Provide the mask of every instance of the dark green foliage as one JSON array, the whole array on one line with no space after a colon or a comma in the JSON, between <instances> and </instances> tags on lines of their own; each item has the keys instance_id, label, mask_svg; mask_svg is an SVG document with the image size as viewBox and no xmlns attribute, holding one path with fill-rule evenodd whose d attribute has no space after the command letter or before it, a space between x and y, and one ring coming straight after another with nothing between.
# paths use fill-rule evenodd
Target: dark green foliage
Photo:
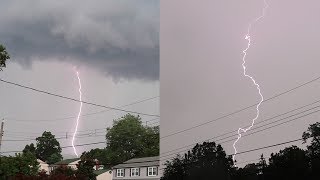
<instances>
[{"instance_id":1,"label":"dark green foliage","mask_svg":"<svg viewBox=\"0 0 320 180\"><path fill-rule=\"evenodd\" d=\"M59 142L56 140L55 136L50 133L52 132L47 132L45 131L42 135L41 137L36 138L37 143L36 147L32 142L30 145L26 145L24 149L23 148L23 153L25 153L29 152L33 154L39 159L49 164L53 164L54 163L62 160L61 149Z\"/></svg>"},{"instance_id":2,"label":"dark green foliage","mask_svg":"<svg viewBox=\"0 0 320 180\"><path fill-rule=\"evenodd\" d=\"M25 153L29 152L35 155L36 153L35 154L36 148L32 142L30 145L26 145L22 152Z\"/></svg>"},{"instance_id":3,"label":"dark green foliage","mask_svg":"<svg viewBox=\"0 0 320 180\"><path fill-rule=\"evenodd\" d=\"M49 164L53 164L62 160L62 155L57 153L53 153L55 154L52 154L48 157L47 162Z\"/></svg>"},{"instance_id":4,"label":"dark green foliage","mask_svg":"<svg viewBox=\"0 0 320 180\"><path fill-rule=\"evenodd\" d=\"M159 156L159 127L146 127L142 125L141 119L139 116L135 116L128 114L121 118L114 121L112 128L108 128L106 136L107 144L106 150L108 155L108 162L112 164L117 164L133 158L152 156Z\"/></svg>"},{"instance_id":5,"label":"dark green foliage","mask_svg":"<svg viewBox=\"0 0 320 180\"><path fill-rule=\"evenodd\" d=\"M4 46L0 44L0 71L2 71L2 68L6 67L6 62L9 58L10 60L10 57Z\"/></svg>"},{"instance_id":6,"label":"dark green foliage","mask_svg":"<svg viewBox=\"0 0 320 180\"><path fill-rule=\"evenodd\" d=\"M47 164L52 164L54 163L62 160L61 150L60 143L56 140L55 136L50 133L52 132L49 132L45 131L42 135L41 137L36 138L36 150L35 150L37 158L41 159L43 161L49 163Z\"/></svg>"},{"instance_id":7,"label":"dark green foliage","mask_svg":"<svg viewBox=\"0 0 320 180\"><path fill-rule=\"evenodd\" d=\"M58 177L62 175L66 176L67 177L77 177L75 176L76 172L76 171L72 169L72 168L65 165L62 165L58 167L53 170L50 175L52 177Z\"/></svg>"},{"instance_id":8,"label":"dark green foliage","mask_svg":"<svg viewBox=\"0 0 320 180\"><path fill-rule=\"evenodd\" d=\"M217 145L213 142L205 142L202 144L198 144L190 151L184 154L184 157L178 156L171 161L172 162L167 161L165 170L164 175L161 179L164 180L186 180L199 179L206 180L212 179L227 180L231 179L231 175L234 170L233 166L233 162L231 158L227 156L221 145Z\"/></svg>"},{"instance_id":9,"label":"dark green foliage","mask_svg":"<svg viewBox=\"0 0 320 180\"><path fill-rule=\"evenodd\" d=\"M78 178L78 179L95 180L96 180L96 174L94 174L94 170L93 168L96 164L96 163L93 158L89 157L90 156L83 155L80 160L77 167L78 168L76 174L76 175Z\"/></svg>"},{"instance_id":10,"label":"dark green foliage","mask_svg":"<svg viewBox=\"0 0 320 180\"><path fill-rule=\"evenodd\" d=\"M102 166L106 169L109 169L113 166L110 163L108 157L109 159L110 154L108 150L106 149L101 149L95 148L97 149L93 149L88 152L84 152L81 156L82 157L84 156L89 157L93 159L94 159L98 160L99 164L104 165Z\"/></svg>"},{"instance_id":11,"label":"dark green foliage","mask_svg":"<svg viewBox=\"0 0 320 180\"><path fill-rule=\"evenodd\" d=\"M15 177L16 175L21 174L29 176L34 176L38 173L39 163L38 163L34 154L33 154L29 152L21 154L16 154L16 156L12 156L6 157L4 156L0 158L0 179L6 179L11 177Z\"/></svg>"}]
</instances>

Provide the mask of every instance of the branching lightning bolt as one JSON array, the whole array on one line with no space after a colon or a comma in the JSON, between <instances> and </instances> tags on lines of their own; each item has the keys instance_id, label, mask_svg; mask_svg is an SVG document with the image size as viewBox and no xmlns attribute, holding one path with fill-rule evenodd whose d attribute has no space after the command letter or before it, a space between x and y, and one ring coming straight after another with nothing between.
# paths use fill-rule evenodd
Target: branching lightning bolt
<instances>
[{"instance_id":1,"label":"branching lightning bolt","mask_svg":"<svg viewBox=\"0 0 320 180\"><path fill-rule=\"evenodd\" d=\"M78 79L79 87L78 92L79 90L79 99L81 102L80 101L80 106L78 114L76 121L75 131L74 131L72 139L72 146L75 154L78 158L78 154L74 145L74 142L76 134L78 129L79 121L82 109L82 104L83 106L82 99L81 84L81 80L79 74L79 72L75 69L76 74Z\"/></svg>"},{"instance_id":2,"label":"branching lightning bolt","mask_svg":"<svg viewBox=\"0 0 320 180\"><path fill-rule=\"evenodd\" d=\"M236 140L233 144L234 151L233 160L235 163L235 157L237 153L237 149L236 146L237 142L241 139L242 135L242 133L245 133L253 127L255 122L258 118L260 113L259 108L261 104L264 100L264 98L261 92L260 86L253 77L247 74L246 69L246 61L247 51L249 50L251 43L250 31L253 25L256 23L265 16L265 12L266 10L269 6L266 1L267 0L264 0L264 7L262 13L262 15L254 20L253 22L249 24L248 28L247 33L244 38L248 41L247 46L243 51L243 56L242 61L243 61L242 65L243 69L243 75L251 80L256 87L260 96L261 99L260 100L256 107L256 114L255 118L252 119L252 122L250 126L246 128L239 128L238 131L238 136Z\"/></svg>"}]
</instances>

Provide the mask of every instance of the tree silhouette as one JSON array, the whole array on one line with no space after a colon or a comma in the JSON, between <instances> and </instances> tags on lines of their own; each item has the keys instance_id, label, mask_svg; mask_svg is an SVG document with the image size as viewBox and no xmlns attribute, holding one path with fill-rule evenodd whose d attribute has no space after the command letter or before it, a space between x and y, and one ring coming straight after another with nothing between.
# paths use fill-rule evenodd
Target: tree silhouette
<instances>
[{"instance_id":1,"label":"tree silhouette","mask_svg":"<svg viewBox=\"0 0 320 180\"><path fill-rule=\"evenodd\" d=\"M194 146L192 150L185 153L183 158L179 155L172 160L171 162L169 161L166 162L166 166L162 180L189 180L196 179L207 180L212 179L227 180L231 179L231 175L233 170L234 170L233 166L233 162L231 158L227 156L221 145L218 145L214 142L205 142L202 144L198 144Z\"/></svg>"},{"instance_id":2,"label":"tree silhouette","mask_svg":"<svg viewBox=\"0 0 320 180\"><path fill-rule=\"evenodd\" d=\"M307 145L307 154L310 159L311 170L312 170L311 174L311 178L314 179L320 179L320 136L320 123L318 122L314 123L316 124L312 124L308 127L307 131L304 132L302 136L304 140L304 143L306 143L309 138L312 138L311 143L308 147Z\"/></svg>"},{"instance_id":3,"label":"tree silhouette","mask_svg":"<svg viewBox=\"0 0 320 180\"><path fill-rule=\"evenodd\" d=\"M290 179L292 180L297 179L306 179L309 175L310 171L309 164L309 160L307 156L305 151L301 149L296 146L291 146L293 147L288 147L283 150L280 150L278 153L274 154L272 153L270 158L269 159L269 167L268 165L266 172L265 170L265 175L266 179L272 179L277 180Z\"/></svg>"}]
</instances>

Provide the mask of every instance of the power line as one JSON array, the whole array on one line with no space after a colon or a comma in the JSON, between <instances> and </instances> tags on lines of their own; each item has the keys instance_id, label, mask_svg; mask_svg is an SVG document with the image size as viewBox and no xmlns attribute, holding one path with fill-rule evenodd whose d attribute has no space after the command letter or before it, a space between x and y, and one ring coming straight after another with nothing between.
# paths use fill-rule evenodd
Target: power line
<instances>
[{"instance_id":1,"label":"power line","mask_svg":"<svg viewBox=\"0 0 320 180\"><path fill-rule=\"evenodd\" d=\"M273 126L269 127L247 134L246 134L242 137L245 137L259 132L267 130L280 125L285 124L287 123L301 118L315 113L320 111L320 110L318 110L295 118L281 123L277 124ZM270 123L260 126L254 128L253 130L255 130L270 124L278 122L282 120L284 120L297 115L311 110L320 106L316 106L301 112L286 117ZM282 114L274 116L274 117L266 119L265 121L270 120L293 111L299 109L300 109L309 105L316 103L317 101L314 102L300 107ZM184 152L186 150L181 151L173 153L172 153L161 157L166 157L168 156L175 155L180 152ZM170 152L190 146L189 144L188 146L184 146L184 147L173 150L168 151L161 154L165 154L169 152ZM219 141L235 136L233 135L217 140ZM225 141L219 144L227 143L226 142L232 141L235 139L230 139L232 140ZM216 138L217 136L206 140L204 141L207 141ZM91 143L82 145L81 146L93 144ZM67 146L63 148L73 147L71 146ZM195 143L192 145L199 143L199 142ZM104 141L103 141L104 144L106 142ZM100 145L102 142L99 142ZM227 134L229 133L224 133ZM85 135L87 134L82 134ZM92 143L95 144L97 143ZM261 123L260 121L259 123ZM220 136L222 135L218 135Z\"/></svg>"},{"instance_id":2,"label":"power line","mask_svg":"<svg viewBox=\"0 0 320 180\"><path fill-rule=\"evenodd\" d=\"M320 110L318 110L298 117L275 125L258 131L253 132L249 134L246 134L242 137L245 137L262 131L273 128L274 127L287 123L292 121L306 116L320 111ZM106 141L104 141L100 142L91 143L76 145L79 146L85 146L95 144L99 144L106 143ZM266 147L272 147L280 145L287 143L293 142L299 140L294 140L292 141L291 141L283 143L272 145ZM173 155L175 155L179 152L175 152L175 153L170 154L160 157L165 157ZM254 151L265 148L263 147L264 148L259 148L252 150L248 150L249 152ZM277 122L281 120L286 119L290 117L292 117L292 115L287 117L276 121ZM294 114L296 115L300 114L309 110L311 109L308 109L308 110ZM227 142L235 140L233 139L231 140L225 141L219 144L227 143L225 142ZM261 127L266 126L264 125L257 127L254 129L253 130L257 129ZM68 148L73 146L63 146L65 147L60 147L63 148ZM219 140L220 141L227 138L224 138ZM247 151L243 152L240 153L246 153ZM182 152L186 151L185 150L181 151L180 152ZM170 157L166 159L171 159L171 157ZM165 152L166 153L161 153L163 154L167 153ZM267 124L268 125L271 123ZM303 105L302 107L304 107ZM285 112L284 114L286 114ZM269 119L271 119L270 117ZM274 123L273 121L272 123ZM231 137L233 136L229 136ZM302 139L298 139L300 140ZM238 154L240 154L239 152Z\"/></svg>"},{"instance_id":3,"label":"power line","mask_svg":"<svg viewBox=\"0 0 320 180\"><path fill-rule=\"evenodd\" d=\"M266 146L253 149L244 151L237 153L238 154L243 154L256 151L264 149L268 149L269 148L278 146L291 143L303 140L303 138L299 138L299 139L292 140L280 143L270 145ZM106 141L102 141L100 142L96 142L92 143L82 144L74 145L78 147L80 146L84 146L97 144L101 144L106 143ZM20 152L22 151L6 151L4 152L1 153L7 153ZM74 146L62 146L64 147L60 147L63 148L71 148ZM233 154L229 154L231 155L227 155L230 156L235 155ZM142 161L145 162L150 162L148 161ZM246 161L244 162L248 162L250 161ZM153 162L156 160L151 161ZM249 160L252 161L254 160ZM120 163L123 164L125 163ZM256 160L258 160L257 158ZM156 161L158 161L157 159Z\"/></svg>"},{"instance_id":4,"label":"power line","mask_svg":"<svg viewBox=\"0 0 320 180\"><path fill-rule=\"evenodd\" d=\"M240 152L237 153L237 155L241 154L245 154L251 152L257 151L259 150L266 149L282 145L291 143L303 140L303 138L298 138L300 139L296 139L280 143L270 145L258 148L253 149ZM160 161L166 161L171 159L174 157L170 157L170 158L163 159ZM226 156L231 156L235 154L230 154ZM163 157L162 155L161 157Z\"/></svg>"},{"instance_id":5,"label":"power line","mask_svg":"<svg viewBox=\"0 0 320 180\"><path fill-rule=\"evenodd\" d=\"M299 119L297 118L295 118L295 119L287 121L283 123L277 124L273 126L269 127L256 131L252 132L248 134L243 135L242 137L250 136L251 135L267 130L281 125L284 124L288 123L294 120ZM182 150L184 151L179 151L174 153L168 154L163 157L165 157L177 154L178 153L184 152L187 150ZM218 143L221 144L222 144L236 140L238 138L233 138L235 139L232 139ZM233 137L235 136L231 136L217 140L219 141L232 137ZM320 111L319 109L317 112ZM308 114L309 115L312 113ZM300 118L302 117L298 117ZM254 128L253 130L255 130Z\"/></svg>"},{"instance_id":6,"label":"power line","mask_svg":"<svg viewBox=\"0 0 320 180\"><path fill-rule=\"evenodd\" d=\"M33 132L29 132L13 131L6 131L7 133L12 134L23 134L23 136L25 137L24 135L27 134L41 135L43 133L41 132L37 133ZM76 132L86 132L90 131L93 132L101 130L105 130L108 128L98 128L94 129L90 129L80 130ZM74 133L74 131L62 131L56 134L55 135L59 134L63 136L62 134L69 133ZM149 122L159 120L160 119L158 116L157 118L149 119L151 120L147 120L144 122ZM151 125L153 124L155 123L151 123ZM160 121L156 121L158 122ZM36 135L35 137L37 137Z\"/></svg>"},{"instance_id":7,"label":"power line","mask_svg":"<svg viewBox=\"0 0 320 180\"><path fill-rule=\"evenodd\" d=\"M303 138L298 138L300 139L296 139L280 143L270 145L258 148L253 149L240 152L236 153L239 155L240 154L244 154L260 150L265 149L266 149L282 145L291 143L303 140ZM163 159L161 160L161 157L160 160L161 161L168 161L169 160L173 158L171 157L169 158ZM242 162L243 163L251 161L255 161L254 160L251 160ZM227 156L231 156L235 154L229 154L231 155L227 155ZM256 160L258 160L257 158ZM237 164L239 164L238 162Z\"/></svg>"},{"instance_id":8,"label":"power line","mask_svg":"<svg viewBox=\"0 0 320 180\"><path fill-rule=\"evenodd\" d=\"M148 120L145 122L149 122L154 121L159 119L161 118L153 118L155 119Z\"/></svg>"},{"instance_id":9,"label":"power line","mask_svg":"<svg viewBox=\"0 0 320 180\"><path fill-rule=\"evenodd\" d=\"M104 136L105 138L105 134L98 134L100 133L104 133L102 132L98 132L96 133L80 134L75 137L78 139L83 138L98 137L102 137ZM36 141L36 138L30 138L26 139L5 139L2 141L7 142L14 142L18 141L16 142L26 141L30 142L31 141ZM55 137L55 139L64 140L68 140L66 139L73 137L71 136L63 136L59 137Z\"/></svg>"},{"instance_id":10,"label":"power line","mask_svg":"<svg viewBox=\"0 0 320 180\"><path fill-rule=\"evenodd\" d=\"M320 102L320 100L318 100L313 102L291 110L284 113L280 114L274 116L263 120L256 123L256 125L266 122L271 120L282 116L298 110L309 106L317 103ZM227 132L202 141L203 142L209 141L215 139L219 137L222 137L229 134L236 133L231 136L229 136L226 138L232 137L236 135L237 135L237 130L233 130L228 132ZM287 118L295 116L300 114L311 110L316 108L320 107L320 106L316 106L311 108L300 112L293 115L288 116L285 118L279 120L277 121L283 120ZM181 147L177 149L171 150L167 152L166 153L181 149L191 146L196 145L194 144L200 143L198 142L196 143L195 143ZM265 126L265 125L257 127L256 126L251 130ZM268 123L267 125L269 125ZM163 154L165 154L164 152Z\"/></svg>"},{"instance_id":11,"label":"power line","mask_svg":"<svg viewBox=\"0 0 320 180\"><path fill-rule=\"evenodd\" d=\"M28 139L24 138L27 137L24 135L28 134L28 132L6 131L7 132L5 137L22 138L24 139L11 139L3 140L7 142L22 141L34 141L37 137L41 136L42 133L32 133L31 131L31 134L35 134L31 136L30 135ZM98 137L105 136L105 134L103 135L99 134L102 133L106 133L106 131L99 131L102 130L106 130L106 128L100 128L96 129L91 129L76 131L79 132L89 132L85 134L79 134L76 136L77 138L94 137ZM67 136L65 135L75 133L72 131L68 131L64 132L58 133L60 134L58 135L62 137L57 137L57 139L69 139L65 137ZM147 125L150 125L148 126L154 125L157 123L159 123L159 121L157 121ZM160 118L156 118L152 119L145 122L157 120ZM21 134L19 135L14 135L16 134ZM73 136L69 136L67 137L71 137ZM55 135L57 135L56 133ZM38 135L35 135L36 134Z\"/></svg>"},{"instance_id":12,"label":"power line","mask_svg":"<svg viewBox=\"0 0 320 180\"><path fill-rule=\"evenodd\" d=\"M237 153L237 155L242 154L248 153L250 152L257 151L263 149L267 149L269 148L278 146L291 143L303 140L303 138L299 138L301 139L297 139L284 142L280 143L267 146L262 147L249 150L245 151L244 151ZM233 155L235 154L232 154L229 156Z\"/></svg>"},{"instance_id":13,"label":"power line","mask_svg":"<svg viewBox=\"0 0 320 180\"><path fill-rule=\"evenodd\" d=\"M264 120L257 123L255 124L259 124L273 119L295 111L306 107L314 104L320 102L320 100L319 100L311 103L297 108L289 111L272 117ZM320 107L320 106L316 106L314 107L313 107L303 111L297 113L278 120L261 126L256 126L253 130L259 129L260 128L289 118L306 112L316 108ZM317 112L320 110L318 110L302 116L284 122L258 131L253 132L249 134L244 135L244 137L250 135L275 127L292 121L306 116ZM237 131L235 130L236 131L231 131L214 137L203 141L207 141L226 135ZM165 154L171 152L187 147L197 144L198 142L183 147L172 150L163 153L161 154ZM94 135L91 136L92 132L88 134L79 134L80 137L77 138L80 138L85 136L82 135L89 135L85 137L96 137L96 135ZM220 141L232 137L236 134L230 136L217 140ZM36 140L34 139L26 139L22 140L11 140L13 141L17 141ZM64 137L58 137L58 139L67 139ZM231 140L225 141L220 144L224 143L234 140L233 139ZM179 152L175 152L174 154L178 153ZM6 141L10 141L8 140L3 140ZM101 133L103 132L99 132L97 133ZM173 155L172 154L168 154L171 155ZM101 135L104 136L106 135Z\"/></svg>"},{"instance_id":14,"label":"power line","mask_svg":"<svg viewBox=\"0 0 320 180\"><path fill-rule=\"evenodd\" d=\"M244 137L260 132L276 127L290 122L294 121L303 117L308 116L315 113L320 112L320 110L318 110L307 114L293 119L277 124L263 129L253 132L252 132L248 134L243 135L242 137ZM236 139L232 139L232 140L225 141L220 143L221 144L235 140ZM258 128L260 128L259 126Z\"/></svg>"},{"instance_id":15,"label":"power line","mask_svg":"<svg viewBox=\"0 0 320 180\"><path fill-rule=\"evenodd\" d=\"M98 142L95 142L91 143L81 144L73 145L77 147L82 146L86 146L90 145L101 144L106 143L106 141L102 141ZM21 151L6 151L1 153L6 153L19 152L23 152ZM63 146L61 147L62 149L67 148L71 148L74 146Z\"/></svg>"},{"instance_id":16,"label":"power line","mask_svg":"<svg viewBox=\"0 0 320 180\"><path fill-rule=\"evenodd\" d=\"M24 121L37 122L51 122L63 120L72 119L78 117L76 116L67 116L69 117L65 117L50 119L45 120L43 119L20 119L8 117L5 118L11 121L19 121L26 122ZM116 108L121 108L138 104L151 100L161 97L159 96L155 96L153 97L147 98L142 100L136 101L125 105L119 106ZM106 110L100 111L90 113L82 114L81 117L85 116L89 116L93 115L108 112L112 110L110 109ZM160 118L155 118L158 119Z\"/></svg>"},{"instance_id":17,"label":"power line","mask_svg":"<svg viewBox=\"0 0 320 180\"><path fill-rule=\"evenodd\" d=\"M96 142L83 144L73 145L77 147L84 146L92 145L99 144L103 144L104 143L105 145L106 141L99 141L101 142ZM71 148L74 146L65 146L61 147L62 149L65 148Z\"/></svg>"},{"instance_id":18,"label":"power line","mask_svg":"<svg viewBox=\"0 0 320 180\"><path fill-rule=\"evenodd\" d=\"M94 103L83 101L65 96L60 95L56 94L50 92L37 89L27 86L22 85L17 83L12 82L1 79L0 80L0 81L5 83L17 86L23 88L31 90L37 92L53 96L69 100L77 102L82 102L82 103L98 107L100 107L112 110L120 111L129 113L133 113L135 114L149 116L160 117L160 115L150 114L143 113L135 111L131 111L114 107L107 106Z\"/></svg>"},{"instance_id":19,"label":"power line","mask_svg":"<svg viewBox=\"0 0 320 180\"><path fill-rule=\"evenodd\" d=\"M278 120L259 126L256 126L256 127L251 130L254 130L259 129L259 128L273 124L283 120L285 120L291 117L293 117L302 113L304 113L313 109L320 107L320 106L315 106L317 107L314 107L296 114L288 116L289 117L282 118ZM275 127L297 120L303 117L305 117L315 113L319 112L320 110L315 110L317 111L314 111L310 113L294 118L287 121L285 121L275 125L269 127L261 130L262 131ZM219 139L219 141L230 138L230 137L234 137L232 136L234 135L226 137L225 138ZM260 132L260 130L258 131L247 134L242 137L244 137L251 134L255 134L256 132ZM229 142L228 140L227 142Z\"/></svg>"},{"instance_id":20,"label":"power line","mask_svg":"<svg viewBox=\"0 0 320 180\"><path fill-rule=\"evenodd\" d=\"M241 154L245 154L247 153L256 151L264 149L268 149L274 147L283 145L299 141L304 140L303 138L298 138L300 139L296 139L280 143L270 145L258 148L255 148L253 149L240 152L237 153L237 155ZM240 164L253 161L259 160L261 159L254 159L256 160L252 160L244 161L236 164ZM227 155L229 156L236 155L234 154L229 154L231 155ZM168 160L172 158L166 158L168 159L164 159L164 160ZM312 138L310 137L306 139Z\"/></svg>"},{"instance_id":21,"label":"power line","mask_svg":"<svg viewBox=\"0 0 320 180\"><path fill-rule=\"evenodd\" d=\"M258 104L256 103L241 109L228 114L222 116L217 118L210 121L205 122L191 127L186 129L175 132L161 137L159 138L161 139L176 135L190 130L196 128L197 128L210 123L215 122L222 119L229 117L235 114L239 113L248 109L256 106ZM275 95L271 97L264 100L263 103L271 100L288 93L293 91L304 86L316 81L320 79L320 77L318 77L314 79L297 86L291 89L285 91L281 93Z\"/></svg>"},{"instance_id":22,"label":"power line","mask_svg":"<svg viewBox=\"0 0 320 180\"><path fill-rule=\"evenodd\" d=\"M160 121L156 121L158 122L154 122L146 125L150 126L155 125L160 125Z\"/></svg>"},{"instance_id":23,"label":"power line","mask_svg":"<svg viewBox=\"0 0 320 180\"><path fill-rule=\"evenodd\" d=\"M312 112L295 118L272 126L256 131L252 132L248 134L243 135L242 137L244 137L252 135L257 133L260 132L276 127L293 121L312 114L319 112L320 110L317 110ZM283 118L281 119L268 124L253 128L252 130L255 130L260 128L277 122L288 118L291 117L290 115L289 117ZM183 148L188 147L196 144L201 142L196 142L198 143L196 143L172 150L163 153L161 154L166 154L166 153L175 151L179 149L183 149ZM184 152L188 149L184 149L185 150L179 151L162 156L163 157L171 156L172 155L176 155L178 153ZM230 140L224 141L218 144L223 144L228 142L233 141L238 138L235 138ZM220 139L216 140L219 141L230 138L231 137L233 137L237 134ZM213 139L217 137L213 137L213 138L208 139L202 142L205 142Z\"/></svg>"},{"instance_id":24,"label":"power line","mask_svg":"<svg viewBox=\"0 0 320 180\"><path fill-rule=\"evenodd\" d=\"M318 110L295 118L281 123L275 125L270 127L265 128L261 130L255 131L249 134L245 134L243 137L251 135L265 130L270 129L277 126L290 122L315 113L320 111L320 110ZM287 117L281 119L274 122L271 122L273 123L277 122L281 120L287 119L294 116L310 110L315 108L314 106L313 108L303 111ZM288 142L272 145L267 147L272 147L280 145L287 143L298 141L299 140L293 140ZM79 146L84 146L93 144L97 144L106 143L104 140L103 142L99 142L93 143L83 144ZM262 147L264 148L259 148L252 150L248 150L248 152L254 151L266 148L266 147ZM219 144L227 143L225 142L233 141L233 139L231 140L225 141ZM253 130L260 128L264 126L266 126L264 125L257 127L254 129ZM66 146L62 148L68 148L73 146ZM218 141L225 139L227 138L223 138ZM243 152L240 153L246 153L247 151ZM303 106L301 107L306 107L307 105ZM282 114L287 114L288 112L284 113ZM275 116L273 117L278 117L279 115ZM174 154L178 153L179 152L175 152ZM164 157L168 156L168 155L164 156L161 157ZM172 154L169 154L169 156L172 155ZM272 124L270 123L269 123L268 125ZM316 102L311 103L312 104ZM290 112L294 110L289 111ZM318 107L320 106L315 106ZM164 154L166 153L161 153ZM298 107L297 109L299 109ZM269 119L271 119L270 117ZM226 137L228 138L230 137ZM298 139L300 140L302 139ZM238 154L240 154L239 152Z\"/></svg>"}]
</instances>

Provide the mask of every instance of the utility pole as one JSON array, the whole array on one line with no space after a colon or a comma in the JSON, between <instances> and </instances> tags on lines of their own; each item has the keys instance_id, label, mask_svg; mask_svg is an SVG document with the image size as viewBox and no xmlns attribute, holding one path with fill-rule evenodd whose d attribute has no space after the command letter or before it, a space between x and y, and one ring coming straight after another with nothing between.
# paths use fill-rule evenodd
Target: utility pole
<instances>
[{"instance_id":1,"label":"utility pole","mask_svg":"<svg viewBox=\"0 0 320 180\"><path fill-rule=\"evenodd\" d=\"M2 119L0 131L0 157L1 155L1 147L3 134L4 132L3 133L4 123L4 119Z\"/></svg>"}]
</instances>

